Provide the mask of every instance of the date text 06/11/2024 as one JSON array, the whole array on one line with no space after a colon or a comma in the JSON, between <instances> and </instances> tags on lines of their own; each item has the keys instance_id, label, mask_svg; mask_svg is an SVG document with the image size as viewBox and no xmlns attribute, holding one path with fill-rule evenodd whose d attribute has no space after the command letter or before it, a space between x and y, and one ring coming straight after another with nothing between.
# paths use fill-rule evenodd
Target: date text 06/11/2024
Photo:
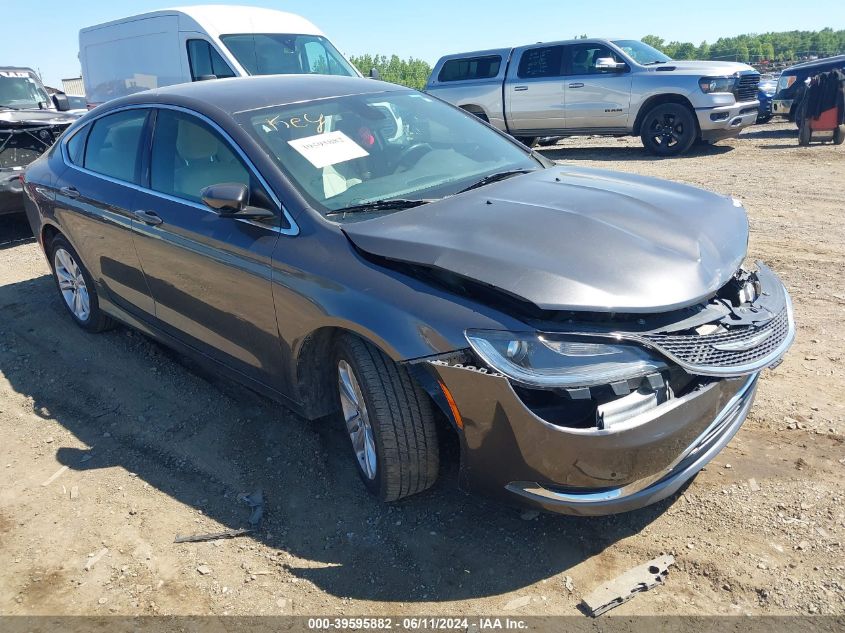
<instances>
[{"instance_id":1,"label":"date text 06/11/2024","mask_svg":"<svg viewBox=\"0 0 845 633\"><path fill-rule=\"evenodd\" d=\"M405 630L409 631L424 630L458 630L462 631L473 630L524 630L528 628L527 624L524 620L505 617L481 617L475 618L455 617L407 617L400 619L396 619L388 617L354 617L334 618L318 617L308 619L307 626L309 630L321 631L338 630L367 630L372 631Z\"/></svg>"}]
</instances>

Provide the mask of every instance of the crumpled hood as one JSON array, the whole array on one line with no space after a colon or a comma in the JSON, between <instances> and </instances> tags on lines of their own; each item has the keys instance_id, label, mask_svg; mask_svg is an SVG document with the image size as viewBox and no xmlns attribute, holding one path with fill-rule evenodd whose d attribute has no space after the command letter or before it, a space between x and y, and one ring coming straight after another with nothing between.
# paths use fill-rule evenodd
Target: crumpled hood
<instances>
[{"instance_id":1,"label":"crumpled hood","mask_svg":"<svg viewBox=\"0 0 845 633\"><path fill-rule=\"evenodd\" d=\"M6 110L0 109L0 127L23 127L41 125L62 125L66 126L76 121L78 117L61 112L48 110Z\"/></svg>"},{"instance_id":2,"label":"crumpled hood","mask_svg":"<svg viewBox=\"0 0 845 633\"><path fill-rule=\"evenodd\" d=\"M754 68L744 63L717 61L701 61L673 60L664 64L652 66L653 70L661 72L670 72L691 74L723 76L731 75L738 72L757 72ZM664 70L670 67L675 70Z\"/></svg>"},{"instance_id":3,"label":"crumpled hood","mask_svg":"<svg viewBox=\"0 0 845 633\"><path fill-rule=\"evenodd\" d=\"M384 258L443 269L496 288L548 310L608 311L641 313L666 311L694 304L708 297L730 279L743 260L747 248L748 226L744 209L734 205L730 198L672 182L621 173L560 165L502 181L432 203L368 220L343 224L344 233L361 250Z\"/></svg>"}]
</instances>

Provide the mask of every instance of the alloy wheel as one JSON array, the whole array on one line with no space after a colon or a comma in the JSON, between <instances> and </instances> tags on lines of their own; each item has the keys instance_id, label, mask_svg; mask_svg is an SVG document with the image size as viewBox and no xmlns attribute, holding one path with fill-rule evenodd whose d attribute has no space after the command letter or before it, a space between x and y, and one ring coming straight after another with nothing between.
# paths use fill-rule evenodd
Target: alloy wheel
<instances>
[{"instance_id":1,"label":"alloy wheel","mask_svg":"<svg viewBox=\"0 0 845 633\"><path fill-rule=\"evenodd\" d=\"M665 147L671 147L681 142L685 132L683 124L674 114L666 113L661 116L654 117L650 123L649 129L656 144Z\"/></svg>"},{"instance_id":2,"label":"alloy wheel","mask_svg":"<svg viewBox=\"0 0 845 633\"><path fill-rule=\"evenodd\" d=\"M375 479L377 471L377 464L375 440L366 405L358 381L352 368L348 362L341 359L338 363L338 386L343 414L347 429L359 466L366 477L370 480Z\"/></svg>"},{"instance_id":3,"label":"alloy wheel","mask_svg":"<svg viewBox=\"0 0 845 633\"><path fill-rule=\"evenodd\" d=\"M83 322L87 321L90 315L90 299L88 289L81 268L70 253L61 247L54 252L54 268L60 291L68 307L76 318Z\"/></svg>"}]
</instances>

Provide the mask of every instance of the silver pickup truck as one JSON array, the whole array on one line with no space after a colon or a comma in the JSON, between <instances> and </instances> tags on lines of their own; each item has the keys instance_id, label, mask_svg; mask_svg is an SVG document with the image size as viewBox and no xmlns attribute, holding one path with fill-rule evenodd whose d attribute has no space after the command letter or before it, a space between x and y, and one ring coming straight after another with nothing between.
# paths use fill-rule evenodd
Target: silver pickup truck
<instances>
[{"instance_id":1,"label":"silver pickup truck","mask_svg":"<svg viewBox=\"0 0 845 633\"><path fill-rule=\"evenodd\" d=\"M531 146L539 137L584 135L641 136L645 148L656 155L671 156L685 152L697 141L712 142L734 136L756 121L758 107L757 90L760 76L752 67L740 63L713 61L675 61L648 45L635 40L578 39L574 40L443 56L434 67L425 91L462 108Z\"/></svg>"}]
</instances>

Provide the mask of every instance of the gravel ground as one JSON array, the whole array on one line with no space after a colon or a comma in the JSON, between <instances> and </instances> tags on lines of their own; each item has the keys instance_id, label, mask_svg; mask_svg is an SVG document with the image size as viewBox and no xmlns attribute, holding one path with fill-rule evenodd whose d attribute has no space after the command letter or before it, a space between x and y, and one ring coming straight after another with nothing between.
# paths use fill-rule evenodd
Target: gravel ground
<instances>
[{"instance_id":1,"label":"gravel ground","mask_svg":"<svg viewBox=\"0 0 845 633\"><path fill-rule=\"evenodd\" d=\"M391 506L379 505L363 491L335 422L307 423L257 395L208 374L142 336L122 328L95 337L78 330L64 312L42 256L21 217L0 219L0 614L444 614L578 614L578 600L605 581L666 551L678 559L665 584L616 609L615 614L845 614L844 388L845 224L842 194L845 148L822 144L799 149L793 125L775 124L753 128L734 140L702 148L685 158L657 160L645 155L636 139L573 138L541 151L555 160L665 177L737 196L746 204L751 220L750 258L764 260L782 275L795 301L798 339L782 366L765 374L752 415L732 443L679 495L648 509L615 517L588 519L528 514L459 492L450 468L432 491ZM265 491L268 511L260 532L248 537L200 544L173 544L176 535L244 527L250 510L236 498L261 486Z\"/></svg>"}]
</instances>

